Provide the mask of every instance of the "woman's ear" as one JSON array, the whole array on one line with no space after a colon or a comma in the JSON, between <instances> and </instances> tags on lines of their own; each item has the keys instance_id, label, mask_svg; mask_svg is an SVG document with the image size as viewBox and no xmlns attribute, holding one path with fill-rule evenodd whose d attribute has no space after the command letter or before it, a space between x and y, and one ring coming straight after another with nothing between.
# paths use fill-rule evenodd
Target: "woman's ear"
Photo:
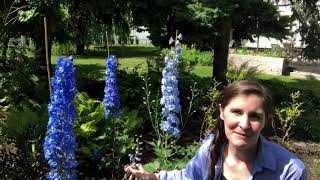
<instances>
[{"instance_id":1,"label":"woman's ear","mask_svg":"<svg viewBox=\"0 0 320 180\"><path fill-rule=\"evenodd\" d=\"M220 119L223 120L224 120L224 116L223 109L220 103L218 106L219 107L219 111Z\"/></svg>"}]
</instances>

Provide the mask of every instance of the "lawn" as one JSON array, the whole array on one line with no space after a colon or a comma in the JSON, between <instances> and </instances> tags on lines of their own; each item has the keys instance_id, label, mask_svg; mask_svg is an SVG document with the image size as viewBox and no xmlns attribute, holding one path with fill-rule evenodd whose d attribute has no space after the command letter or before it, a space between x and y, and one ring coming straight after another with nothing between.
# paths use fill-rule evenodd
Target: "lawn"
<instances>
[{"instance_id":1,"label":"lawn","mask_svg":"<svg viewBox=\"0 0 320 180\"><path fill-rule=\"evenodd\" d=\"M150 46L116 46L110 48L111 54L115 54L117 56L119 65L119 69L124 70L131 70L137 68L138 72L144 72L146 68L147 64L147 59L151 58L160 54L160 50L158 48ZM83 77L87 77L90 79L104 79L105 63L105 54L107 54L104 49L101 48L98 50L91 49L88 53L88 56L78 56L74 57L74 61L75 65L80 72ZM290 87L304 90L311 90L316 95L320 97L320 81L314 80L306 80L298 79L287 76L282 76L263 74L258 74L254 77L258 80L276 82L284 85ZM192 73L200 77L212 77L212 66L195 65L192 69ZM54 55L52 58L52 62L54 65L59 57Z\"/></svg>"}]
</instances>

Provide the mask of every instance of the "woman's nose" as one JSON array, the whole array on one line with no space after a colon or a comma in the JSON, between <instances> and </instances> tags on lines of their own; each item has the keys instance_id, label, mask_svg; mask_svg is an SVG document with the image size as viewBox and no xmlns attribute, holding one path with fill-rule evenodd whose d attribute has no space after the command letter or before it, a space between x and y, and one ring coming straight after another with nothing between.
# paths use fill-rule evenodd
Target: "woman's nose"
<instances>
[{"instance_id":1,"label":"woman's nose","mask_svg":"<svg viewBox=\"0 0 320 180\"><path fill-rule=\"evenodd\" d=\"M240 127L244 130L248 129L250 126L249 116L245 114L244 113L241 117L239 124Z\"/></svg>"}]
</instances>

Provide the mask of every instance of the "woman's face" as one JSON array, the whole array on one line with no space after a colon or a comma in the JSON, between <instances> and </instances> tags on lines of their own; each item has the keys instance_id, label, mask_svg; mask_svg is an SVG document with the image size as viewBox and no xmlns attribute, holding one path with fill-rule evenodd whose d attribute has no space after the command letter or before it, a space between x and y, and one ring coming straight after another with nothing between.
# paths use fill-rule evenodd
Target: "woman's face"
<instances>
[{"instance_id":1,"label":"woman's face","mask_svg":"<svg viewBox=\"0 0 320 180\"><path fill-rule=\"evenodd\" d=\"M224 121L225 131L226 136L229 141L229 145L231 145L237 148L245 149L256 146L260 133L263 128L265 124L265 113L263 110L263 106L261 97L254 95L240 95L235 97L230 100L229 104L227 104L225 108L220 107L220 118Z\"/></svg>"}]
</instances>

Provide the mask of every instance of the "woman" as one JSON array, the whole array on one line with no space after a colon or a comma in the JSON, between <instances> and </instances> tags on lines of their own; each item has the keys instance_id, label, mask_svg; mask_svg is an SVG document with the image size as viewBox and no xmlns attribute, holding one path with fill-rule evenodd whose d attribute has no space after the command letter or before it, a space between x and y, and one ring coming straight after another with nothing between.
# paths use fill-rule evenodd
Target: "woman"
<instances>
[{"instance_id":1,"label":"woman","mask_svg":"<svg viewBox=\"0 0 320 180\"><path fill-rule=\"evenodd\" d=\"M308 178L308 176L303 162L281 146L268 141L260 134L266 123L271 122L273 111L272 99L266 88L254 81L236 81L225 88L220 99L218 107L220 113L215 131L215 135L211 135L202 145L195 156L188 163L185 168L181 170L165 171L160 171L160 173L148 173L140 166L136 167L130 166L126 168L126 172L131 173L130 179L136 179L140 178L145 180L158 179L164 180L167 179L178 180L186 179L199 180L204 179L225 180L244 179L271 180L275 179L280 180L288 179L293 180L303 180Z\"/></svg>"}]
</instances>

